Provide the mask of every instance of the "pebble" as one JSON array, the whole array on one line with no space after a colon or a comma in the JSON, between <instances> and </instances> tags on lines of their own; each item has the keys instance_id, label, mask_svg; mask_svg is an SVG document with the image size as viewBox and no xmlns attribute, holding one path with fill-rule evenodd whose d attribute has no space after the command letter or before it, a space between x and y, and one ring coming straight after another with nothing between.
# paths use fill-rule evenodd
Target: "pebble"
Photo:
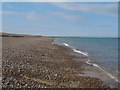
<instances>
[{"instance_id":1,"label":"pebble","mask_svg":"<svg viewBox=\"0 0 120 90\"><path fill-rule=\"evenodd\" d=\"M57 76L57 74L54 75Z\"/></svg>"},{"instance_id":2,"label":"pebble","mask_svg":"<svg viewBox=\"0 0 120 90\"><path fill-rule=\"evenodd\" d=\"M29 88L35 88L33 87L39 88L51 88L52 86L45 84L39 82L32 79L33 78L39 79L44 81L52 82L50 81L56 82L56 87L59 86L60 83L65 83L69 84L69 82L74 83L75 81L76 80L72 81L70 77L69 79L66 75L65 77L66 74L69 75L69 72L72 76L74 74L70 72L74 71L73 70L69 71L69 69L65 70L64 68L68 68L66 67L66 63L65 65L60 62L61 63L60 66L55 64L58 64L59 64L59 62L57 63L57 59L59 61L59 59L58 58L65 60L68 58L62 56L64 56L64 53L60 52L57 55L56 53L59 49L55 47L53 49L52 47L49 49L43 48L50 44L44 44L42 48L40 47L41 48L31 47L33 48L26 46L29 44L25 43L29 41L26 38L26 42L24 40L19 41L14 45L14 39L13 39L8 40L8 41L10 45L6 46L4 46L8 44L6 44L4 45L3 52L3 64L2 62L3 70L3 78L1 78L3 83L3 87L6 88L7 86L11 88L24 88L22 87ZM27 76L29 77L28 79L24 78L23 77L23 76ZM30 45L34 45L34 43L29 43ZM59 68L62 68L60 72L60 70ZM63 70L64 72L63 74L62 72ZM19 44L23 43L22 44L22 45ZM50 51L53 50L53 52ZM86 80L82 81L83 82ZM78 83L80 82L75 82ZM9 41L11 40L11 42ZM65 76L64 74L65 72ZM68 64L69 66L69 63ZM63 64L63 67L62 66ZM61 73L58 73L59 72Z\"/></svg>"}]
</instances>

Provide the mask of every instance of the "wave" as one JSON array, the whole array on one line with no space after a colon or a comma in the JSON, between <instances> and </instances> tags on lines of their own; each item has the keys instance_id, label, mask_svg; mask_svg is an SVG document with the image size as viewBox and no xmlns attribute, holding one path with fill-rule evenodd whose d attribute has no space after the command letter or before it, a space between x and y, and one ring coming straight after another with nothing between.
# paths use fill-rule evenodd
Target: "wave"
<instances>
[{"instance_id":1,"label":"wave","mask_svg":"<svg viewBox=\"0 0 120 90\"><path fill-rule=\"evenodd\" d=\"M101 68L101 67L94 63L90 63L91 60L89 59L90 60L86 61L86 63L93 66L98 68L105 73L110 77L115 80L115 81L120 82L117 78L116 80L116 77L113 76L106 71ZM64 43L62 44L68 47L72 48L72 50L74 50L72 51L80 54L81 54L85 56L88 56L88 53L87 52L83 52L79 50L73 48L72 47L73 46L68 45L70 44Z\"/></svg>"},{"instance_id":2,"label":"wave","mask_svg":"<svg viewBox=\"0 0 120 90\"><path fill-rule=\"evenodd\" d=\"M90 63L90 58L86 63L90 65L94 65L93 66L98 68L109 76L113 79L118 82L120 82L117 78L116 80L116 77L115 77L107 72L108 71L103 70L101 67L96 64Z\"/></svg>"},{"instance_id":3,"label":"wave","mask_svg":"<svg viewBox=\"0 0 120 90\"><path fill-rule=\"evenodd\" d=\"M66 43L64 43L62 44L68 47L72 48L73 52L75 52L81 54L85 56L88 56L88 53L87 52L83 52L79 50L73 49L72 46L71 46Z\"/></svg>"},{"instance_id":4,"label":"wave","mask_svg":"<svg viewBox=\"0 0 120 90\"><path fill-rule=\"evenodd\" d=\"M73 49L74 52L79 53L85 56L88 56L88 53L87 52L83 52L79 50Z\"/></svg>"},{"instance_id":5,"label":"wave","mask_svg":"<svg viewBox=\"0 0 120 90\"><path fill-rule=\"evenodd\" d=\"M62 44L68 47L69 47L71 46L65 43Z\"/></svg>"}]
</instances>

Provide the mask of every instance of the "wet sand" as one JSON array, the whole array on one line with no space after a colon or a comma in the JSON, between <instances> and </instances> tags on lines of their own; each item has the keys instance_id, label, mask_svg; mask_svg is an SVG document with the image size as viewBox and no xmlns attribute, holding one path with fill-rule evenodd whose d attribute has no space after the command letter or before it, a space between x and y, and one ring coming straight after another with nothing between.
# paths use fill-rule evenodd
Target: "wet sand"
<instances>
[{"instance_id":1,"label":"wet sand","mask_svg":"<svg viewBox=\"0 0 120 90\"><path fill-rule=\"evenodd\" d=\"M99 79L94 77L84 76L84 70L83 66L85 65L84 62L77 60L77 58L75 55L71 55L67 53L69 51L68 48L51 43L53 42L55 38L47 37L43 37L27 35L7 34L3 34L2 37L2 85L3 83L2 87L5 88L52 88L109 88L109 86Z\"/></svg>"}]
</instances>

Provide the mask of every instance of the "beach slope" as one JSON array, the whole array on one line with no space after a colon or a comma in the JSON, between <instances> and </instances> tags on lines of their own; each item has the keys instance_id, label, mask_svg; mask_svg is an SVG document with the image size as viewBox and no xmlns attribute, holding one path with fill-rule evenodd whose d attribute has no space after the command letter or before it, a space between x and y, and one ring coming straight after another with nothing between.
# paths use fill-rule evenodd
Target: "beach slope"
<instances>
[{"instance_id":1,"label":"beach slope","mask_svg":"<svg viewBox=\"0 0 120 90\"><path fill-rule=\"evenodd\" d=\"M81 67L83 63L83 62L75 60L76 56L71 55L66 52L69 51L65 47L54 44L53 43L53 42L55 38L49 37L36 36L28 35L24 35L10 34L4 33L1 35L2 39L2 80L3 88L24 88L22 87L31 88L78 88L108 88L108 85L107 85L99 79L90 77L82 76L78 75L83 73L83 69Z\"/></svg>"}]
</instances>

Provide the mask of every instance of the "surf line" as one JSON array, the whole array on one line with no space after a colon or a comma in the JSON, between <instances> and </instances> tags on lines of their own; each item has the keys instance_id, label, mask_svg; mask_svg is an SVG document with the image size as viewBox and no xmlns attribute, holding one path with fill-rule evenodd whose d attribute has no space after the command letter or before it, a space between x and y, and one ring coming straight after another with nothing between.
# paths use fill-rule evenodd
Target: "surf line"
<instances>
[{"instance_id":1,"label":"surf line","mask_svg":"<svg viewBox=\"0 0 120 90\"><path fill-rule=\"evenodd\" d=\"M64 45L71 48L73 49L71 50L74 50L72 51L80 54L81 54L85 56L88 56L88 53L87 52L83 52L79 50L73 48L72 47L73 46L68 45L67 43L63 43L63 45Z\"/></svg>"},{"instance_id":2,"label":"surf line","mask_svg":"<svg viewBox=\"0 0 120 90\"><path fill-rule=\"evenodd\" d=\"M110 74L106 71L101 68L101 67L96 64L94 64L90 63L90 58L86 63L93 66L98 68L105 73L110 77L115 80L115 81L120 82L119 80L114 77L114 76Z\"/></svg>"},{"instance_id":3,"label":"surf line","mask_svg":"<svg viewBox=\"0 0 120 90\"><path fill-rule=\"evenodd\" d=\"M114 77L114 76L110 74L106 71L101 68L101 67L96 64L90 63L90 58L86 63L93 66L98 68L105 73L110 77L115 80L115 81L120 82L119 80ZM84 56L88 56L88 53L80 51L81 50L77 50L72 48L74 52L84 55ZM63 43L63 45L64 45L71 48L71 46L66 43Z\"/></svg>"},{"instance_id":4,"label":"surf line","mask_svg":"<svg viewBox=\"0 0 120 90\"><path fill-rule=\"evenodd\" d=\"M120 81L110 74L106 71L101 68L101 67L96 64L90 63L90 58L86 63L93 66L98 68L105 73L110 77L115 80L115 81L120 82ZM79 53L85 56L88 56L88 53L80 51L81 50L77 50L72 48L74 52ZM66 43L63 43L64 45L71 48L71 46Z\"/></svg>"}]
</instances>

